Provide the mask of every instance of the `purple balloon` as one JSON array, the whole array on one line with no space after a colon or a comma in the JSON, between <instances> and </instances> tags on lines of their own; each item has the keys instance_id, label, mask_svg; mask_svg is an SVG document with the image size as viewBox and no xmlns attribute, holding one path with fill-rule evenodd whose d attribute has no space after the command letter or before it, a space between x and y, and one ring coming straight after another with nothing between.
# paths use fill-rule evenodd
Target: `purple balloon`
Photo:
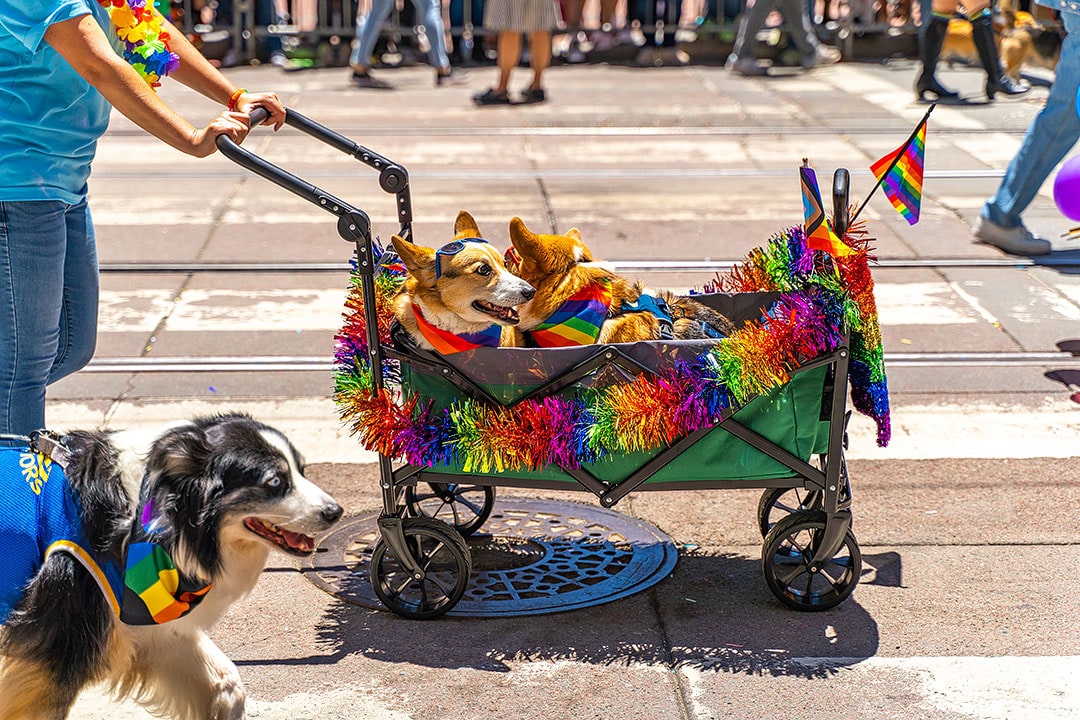
<instances>
[{"instance_id":1,"label":"purple balloon","mask_svg":"<svg viewBox=\"0 0 1080 720\"><path fill-rule=\"evenodd\" d=\"M1053 191L1055 203L1061 212L1071 220L1080 221L1080 155L1076 155L1065 162L1060 169L1055 177Z\"/></svg>"}]
</instances>

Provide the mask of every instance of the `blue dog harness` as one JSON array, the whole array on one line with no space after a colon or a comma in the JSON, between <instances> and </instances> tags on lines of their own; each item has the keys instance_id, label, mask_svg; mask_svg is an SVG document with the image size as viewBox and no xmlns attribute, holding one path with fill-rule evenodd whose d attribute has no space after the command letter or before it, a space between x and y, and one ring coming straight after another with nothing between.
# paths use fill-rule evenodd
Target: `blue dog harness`
<instances>
[{"instance_id":1,"label":"blue dog harness","mask_svg":"<svg viewBox=\"0 0 1080 720\"><path fill-rule=\"evenodd\" d=\"M659 324L660 339L669 340L674 338L674 328L672 318L666 301L646 292L642 292L634 303L623 302L620 308L619 314L635 312L649 312L655 316Z\"/></svg>"},{"instance_id":2,"label":"blue dog harness","mask_svg":"<svg viewBox=\"0 0 1080 720\"><path fill-rule=\"evenodd\" d=\"M55 552L66 552L90 572L115 613L119 615L123 584L120 569L111 563L99 564L93 556L82 525L80 502L68 485L62 467L45 455L26 447L18 448L0 448L0 546L3 550L3 561L0 565L0 624L4 623L45 561Z\"/></svg>"},{"instance_id":3,"label":"blue dog harness","mask_svg":"<svg viewBox=\"0 0 1080 720\"><path fill-rule=\"evenodd\" d=\"M153 504L146 498L141 499L138 519L133 524L123 567L114 560L101 561L95 557L83 526L81 504L66 479L62 465L70 455L61 442L47 433L38 432L30 444L44 452L26 447L0 447L0 544L4 562L0 563L0 624L4 624L47 559L55 552L66 552L90 573L117 618L128 625L147 625L164 623L187 615L203 600L211 585L193 580L180 573L168 553L154 541L158 532Z\"/></svg>"}]
</instances>

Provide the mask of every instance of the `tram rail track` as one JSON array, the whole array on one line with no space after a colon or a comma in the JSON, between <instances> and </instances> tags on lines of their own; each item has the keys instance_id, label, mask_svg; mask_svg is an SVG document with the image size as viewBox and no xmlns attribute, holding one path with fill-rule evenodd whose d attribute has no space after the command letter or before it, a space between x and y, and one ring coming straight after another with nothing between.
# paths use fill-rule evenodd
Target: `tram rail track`
<instances>
[{"instance_id":1,"label":"tram rail track","mask_svg":"<svg viewBox=\"0 0 1080 720\"><path fill-rule=\"evenodd\" d=\"M140 357L106 357L96 358L80 372L101 373L248 372L332 372L334 363L323 356L209 356L205 357L185 356L144 356ZM886 367L1080 367L1080 356L1064 352L974 352L929 352L885 353Z\"/></svg>"},{"instance_id":2,"label":"tram rail track","mask_svg":"<svg viewBox=\"0 0 1080 720\"><path fill-rule=\"evenodd\" d=\"M203 262L189 263L167 262L144 263L102 263L99 270L104 273L129 274L261 273L340 273L348 270L348 263L262 262ZM918 269L951 268L958 269L999 268L1016 269L1042 267L1059 268L1080 267L1080 254L1059 253L1054 255L1036 258L1015 257L1011 258L885 258L877 261L875 267L885 269ZM652 261L618 260L605 263L617 271L652 273L715 272L731 269L739 260L690 260Z\"/></svg>"}]
</instances>

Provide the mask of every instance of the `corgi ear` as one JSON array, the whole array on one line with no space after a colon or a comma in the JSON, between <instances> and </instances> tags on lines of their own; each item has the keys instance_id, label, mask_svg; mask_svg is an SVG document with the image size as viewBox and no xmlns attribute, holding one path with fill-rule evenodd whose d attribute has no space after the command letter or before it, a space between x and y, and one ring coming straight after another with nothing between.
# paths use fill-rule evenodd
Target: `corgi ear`
<instances>
[{"instance_id":1,"label":"corgi ear","mask_svg":"<svg viewBox=\"0 0 1080 720\"><path fill-rule=\"evenodd\" d=\"M454 230L455 236L482 238L480 231L476 222L472 215L466 211L463 210L459 212L455 222Z\"/></svg>"},{"instance_id":2,"label":"corgi ear","mask_svg":"<svg viewBox=\"0 0 1080 720\"><path fill-rule=\"evenodd\" d=\"M540 239L526 227L523 221L519 217L515 217L510 221L509 232L511 242L521 255L527 257L536 257L542 244Z\"/></svg>"},{"instance_id":3,"label":"corgi ear","mask_svg":"<svg viewBox=\"0 0 1080 720\"><path fill-rule=\"evenodd\" d=\"M564 234L569 237L581 242L582 238L580 231L576 228L572 228Z\"/></svg>"},{"instance_id":4,"label":"corgi ear","mask_svg":"<svg viewBox=\"0 0 1080 720\"><path fill-rule=\"evenodd\" d=\"M414 244L395 235L392 239L394 249L400 257L411 275L425 285L435 285L435 250Z\"/></svg>"}]
</instances>

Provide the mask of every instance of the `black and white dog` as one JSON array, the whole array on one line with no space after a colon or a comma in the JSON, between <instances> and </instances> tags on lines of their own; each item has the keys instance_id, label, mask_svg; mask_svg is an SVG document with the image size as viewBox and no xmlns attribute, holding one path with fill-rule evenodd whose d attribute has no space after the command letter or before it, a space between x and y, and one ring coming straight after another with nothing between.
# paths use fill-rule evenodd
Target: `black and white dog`
<instances>
[{"instance_id":1,"label":"black and white dog","mask_svg":"<svg viewBox=\"0 0 1080 720\"><path fill-rule=\"evenodd\" d=\"M313 535L327 530L342 516L342 506L304 477L302 457L283 434L242 414L200 418L166 430L141 447L135 433L71 432L50 450L47 436L31 449L16 450L14 481L6 480L0 467L0 567L0 638L0 720L64 719L82 688L96 682L108 682L117 697L132 696L160 715L188 720L233 720L245 717L245 693L237 668L206 635L232 604L252 591L272 549L303 557L315 551ZM40 503L52 492L66 517L56 521L42 519L18 520L11 508L25 495ZM12 570L7 559L20 547L38 552L35 558ZM19 526L41 534L48 525L59 527L51 538L20 536Z\"/></svg>"}]
</instances>

